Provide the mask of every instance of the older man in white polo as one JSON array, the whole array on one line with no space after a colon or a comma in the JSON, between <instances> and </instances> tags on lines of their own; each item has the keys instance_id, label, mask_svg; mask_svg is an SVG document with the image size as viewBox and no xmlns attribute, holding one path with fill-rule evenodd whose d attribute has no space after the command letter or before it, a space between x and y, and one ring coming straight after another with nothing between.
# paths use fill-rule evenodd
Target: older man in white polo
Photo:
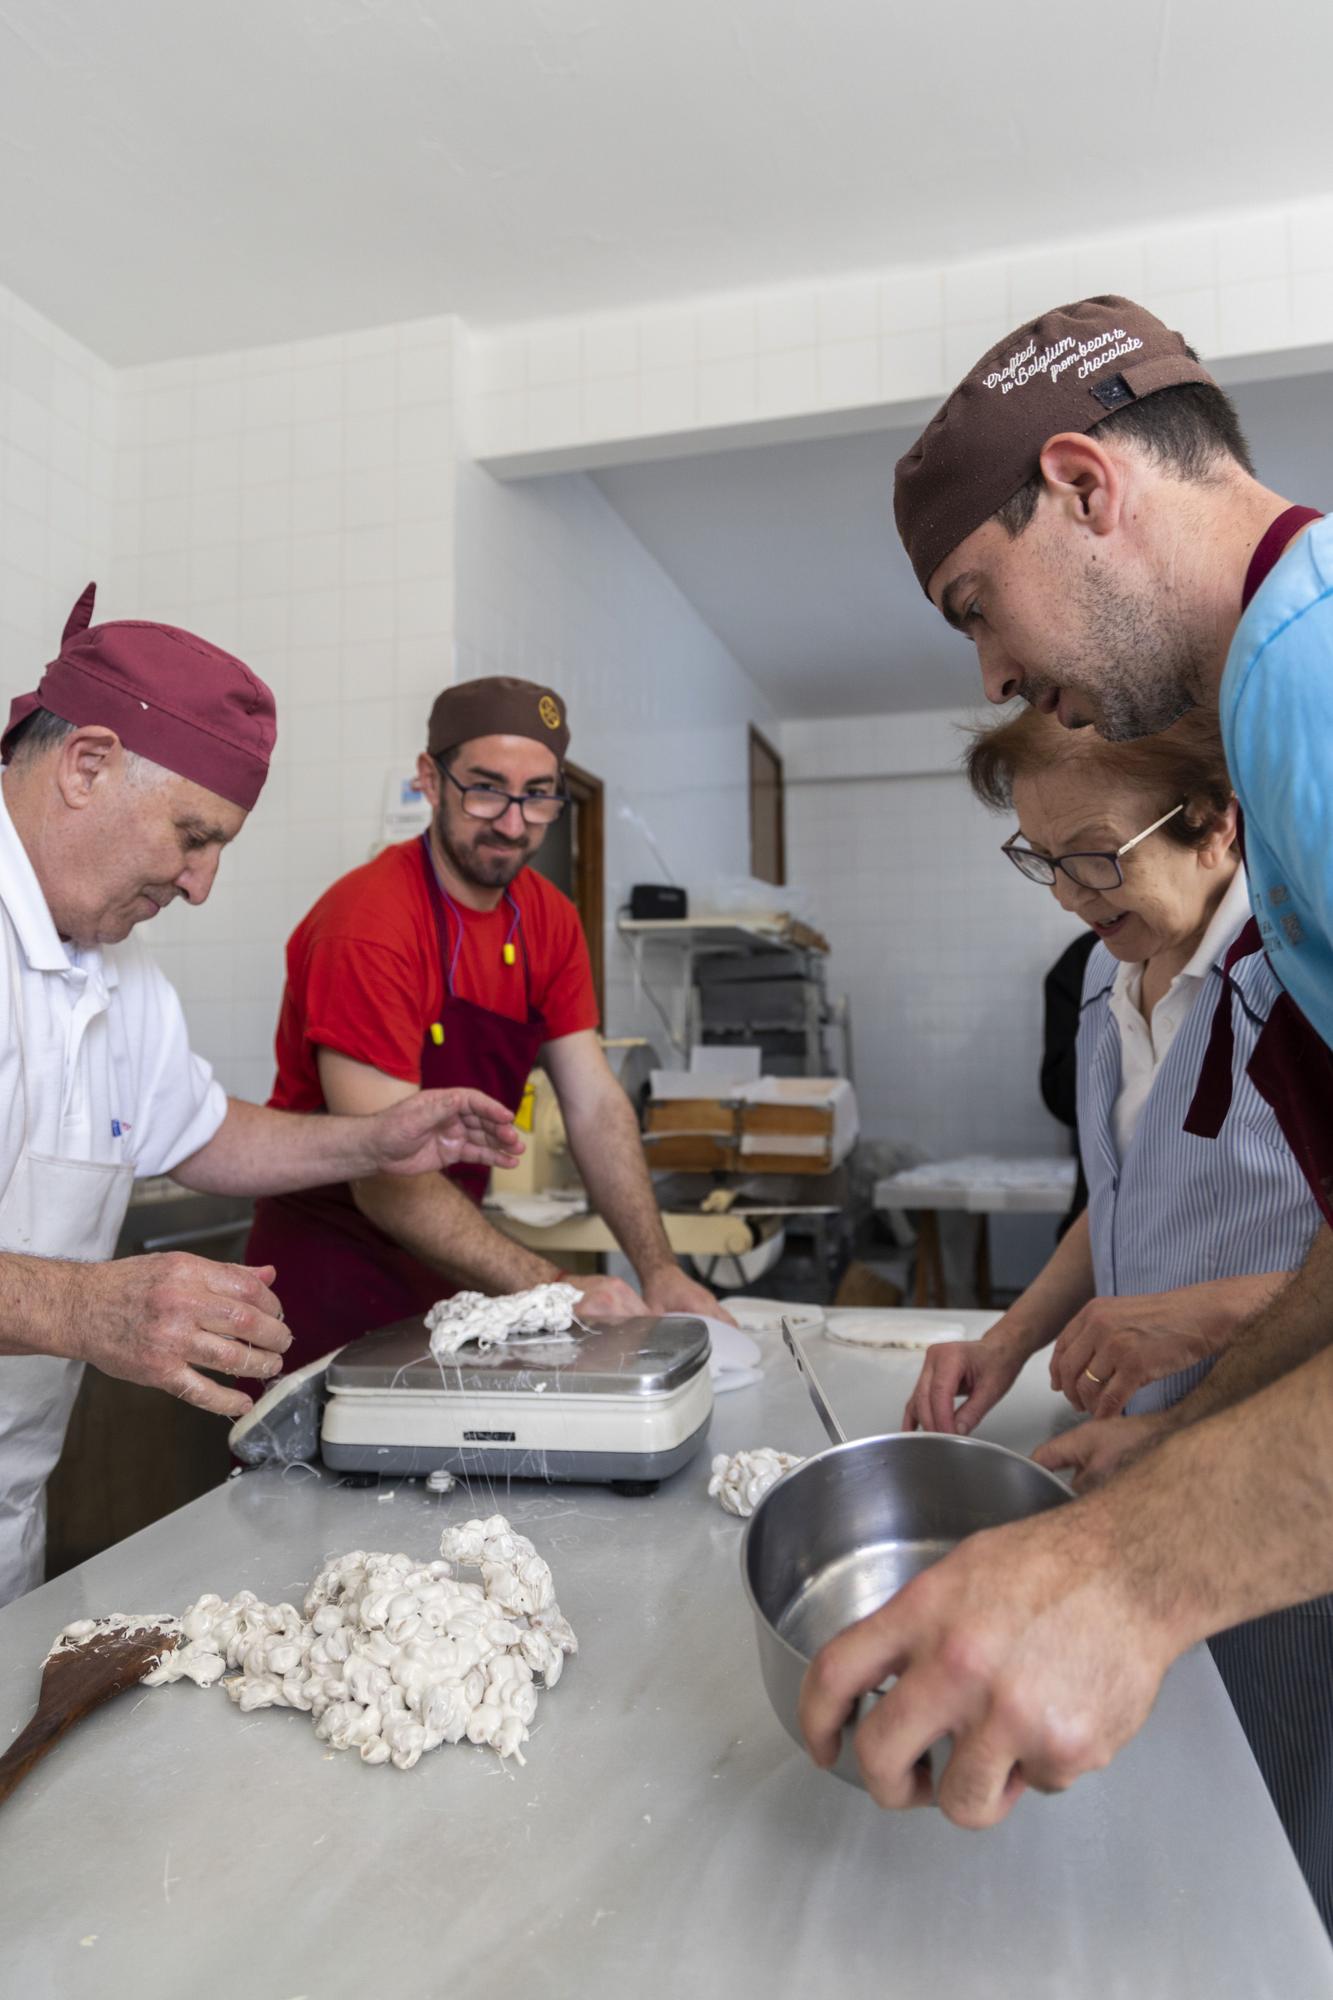
<instances>
[{"instance_id":1,"label":"older man in white polo","mask_svg":"<svg viewBox=\"0 0 1333 2000\"><path fill-rule=\"evenodd\" d=\"M167 1173L194 1190L271 1194L365 1173L421 1173L461 1159L507 1165L521 1149L508 1111L469 1088L425 1092L372 1117L299 1116L229 1099L190 1045L178 996L130 933L177 897L205 901L223 849L239 832L263 785L276 732L272 693L243 663L176 627L130 621L91 626L93 587L78 602L36 693L15 700L0 748L6 766L0 788L0 1321L0 1604L42 1581L46 1481L60 1451L84 1361L232 1418L250 1407L250 1398L212 1378L276 1375L289 1339L272 1285L274 1269L223 1265L181 1253L110 1261L135 1177Z\"/></svg>"}]
</instances>

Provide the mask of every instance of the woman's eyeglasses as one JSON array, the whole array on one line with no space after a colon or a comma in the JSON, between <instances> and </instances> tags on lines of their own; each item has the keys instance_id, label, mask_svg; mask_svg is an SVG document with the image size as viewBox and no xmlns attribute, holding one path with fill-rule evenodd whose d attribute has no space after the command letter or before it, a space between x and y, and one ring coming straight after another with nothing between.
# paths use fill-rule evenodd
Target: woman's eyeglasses
<instances>
[{"instance_id":1,"label":"woman's eyeglasses","mask_svg":"<svg viewBox=\"0 0 1333 2000\"><path fill-rule=\"evenodd\" d=\"M531 825L549 825L558 820L570 801L569 795L540 793L513 795L490 785L463 785L438 756L433 759L441 773L462 795L463 810L468 816L484 821L499 821L513 804L519 807L525 823Z\"/></svg>"},{"instance_id":2,"label":"woman's eyeglasses","mask_svg":"<svg viewBox=\"0 0 1333 2000\"><path fill-rule=\"evenodd\" d=\"M1110 890L1121 886L1124 880L1121 858L1186 809L1183 801L1143 831L1112 852L1082 852L1049 857L1019 843L1018 832L1004 843L1001 850L1026 878L1047 887L1054 886L1058 869L1078 886L1094 890Z\"/></svg>"}]
</instances>

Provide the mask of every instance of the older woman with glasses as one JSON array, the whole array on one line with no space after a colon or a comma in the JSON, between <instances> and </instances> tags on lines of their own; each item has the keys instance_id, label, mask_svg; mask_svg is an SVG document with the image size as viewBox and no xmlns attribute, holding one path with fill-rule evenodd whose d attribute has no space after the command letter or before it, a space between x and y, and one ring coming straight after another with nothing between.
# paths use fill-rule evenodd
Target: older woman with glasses
<instances>
[{"instance_id":1,"label":"older woman with glasses","mask_svg":"<svg viewBox=\"0 0 1333 2000\"><path fill-rule=\"evenodd\" d=\"M1184 1132L1222 985L1222 961L1250 914L1231 789L1215 724L1195 713L1159 737L1115 744L1030 710L975 737L966 766L974 792L991 808L1014 810L1020 827L1002 846L1009 861L1097 933L1084 982L1078 1041L1078 1131L1090 1202L1033 1283L980 1341L931 1348L904 1416L904 1426L967 1434L1005 1393L1028 1358L1052 1342L1051 1380L1077 1408L1100 1417L1165 1408L1190 1391L1239 1328L1304 1260L1321 1218L1273 1112L1244 1071L1279 986L1262 956L1245 959L1230 974L1236 991L1233 1106L1216 1140ZM1333 1601L1325 1599L1221 1634L1210 1644L1325 1922L1333 1929ZM1078 1462L1058 1439L1036 1455L1048 1465Z\"/></svg>"}]
</instances>

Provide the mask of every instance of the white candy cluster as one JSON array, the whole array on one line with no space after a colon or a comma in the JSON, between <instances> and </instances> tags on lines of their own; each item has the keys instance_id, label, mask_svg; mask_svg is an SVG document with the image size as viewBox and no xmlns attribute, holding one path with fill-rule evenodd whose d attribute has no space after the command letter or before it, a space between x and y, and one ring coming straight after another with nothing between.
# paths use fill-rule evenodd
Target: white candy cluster
<instances>
[{"instance_id":1,"label":"white candy cluster","mask_svg":"<svg viewBox=\"0 0 1333 2000\"><path fill-rule=\"evenodd\" d=\"M713 1458L708 1493L719 1500L725 1510L742 1518L750 1516L766 1492L783 1475L803 1462L802 1458L767 1447L743 1450L730 1457L722 1453Z\"/></svg>"},{"instance_id":2,"label":"white candy cluster","mask_svg":"<svg viewBox=\"0 0 1333 2000\"><path fill-rule=\"evenodd\" d=\"M426 1314L425 1323L431 1335L431 1352L438 1358L451 1355L467 1344L474 1343L483 1349L503 1342L514 1335L563 1334L576 1324L574 1306L580 1294L576 1286L553 1282L509 1295L494 1297L468 1290L436 1303Z\"/></svg>"},{"instance_id":3,"label":"white candy cluster","mask_svg":"<svg viewBox=\"0 0 1333 2000\"><path fill-rule=\"evenodd\" d=\"M181 1643L143 1678L152 1687L187 1678L206 1688L225 1678L226 1693L244 1711L282 1705L310 1713L318 1737L337 1750L356 1748L365 1762L411 1769L426 1751L465 1739L519 1759L537 1708L539 1690L557 1684L567 1655L577 1651L576 1636L556 1605L551 1570L528 1539L498 1514L444 1530L440 1560L422 1564L408 1555L353 1552L326 1563L304 1600L303 1613L289 1603L265 1604L246 1591L227 1601L214 1594L203 1595L181 1618L150 1621L182 1632ZM116 1621L100 1620L67 1627L56 1646L81 1642ZM457 1568L477 1569L481 1582L459 1580Z\"/></svg>"}]
</instances>

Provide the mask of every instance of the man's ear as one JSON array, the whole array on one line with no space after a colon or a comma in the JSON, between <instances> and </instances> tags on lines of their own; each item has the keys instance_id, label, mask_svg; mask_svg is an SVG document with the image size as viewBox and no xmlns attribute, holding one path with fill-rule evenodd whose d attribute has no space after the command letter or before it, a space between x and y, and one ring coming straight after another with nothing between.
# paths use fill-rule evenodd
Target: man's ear
<instances>
[{"instance_id":1,"label":"man's ear","mask_svg":"<svg viewBox=\"0 0 1333 2000\"><path fill-rule=\"evenodd\" d=\"M418 756L416 770L416 788L429 803L433 810L437 810L440 802L442 783L437 765L428 753L423 752Z\"/></svg>"},{"instance_id":2,"label":"man's ear","mask_svg":"<svg viewBox=\"0 0 1333 2000\"><path fill-rule=\"evenodd\" d=\"M1121 464L1090 435L1064 432L1049 439L1040 456L1039 465L1047 495L1072 523L1099 536L1109 534L1119 525L1125 502L1125 479Z\"/></svg>"},{"instance_id":3,"label":"man's ear","mask_svg":"<svg viewBox=\"0 0 1333 2000\"><path fill-rule=\"evenodd\" d=\"M56 761L56 782L64 801L71 809L81 810L91 803L97 788L119 764L123 755L120 739L114 731L98 725L89 725L78 728L59 745Z\"/></svg>"}]
</instances>

